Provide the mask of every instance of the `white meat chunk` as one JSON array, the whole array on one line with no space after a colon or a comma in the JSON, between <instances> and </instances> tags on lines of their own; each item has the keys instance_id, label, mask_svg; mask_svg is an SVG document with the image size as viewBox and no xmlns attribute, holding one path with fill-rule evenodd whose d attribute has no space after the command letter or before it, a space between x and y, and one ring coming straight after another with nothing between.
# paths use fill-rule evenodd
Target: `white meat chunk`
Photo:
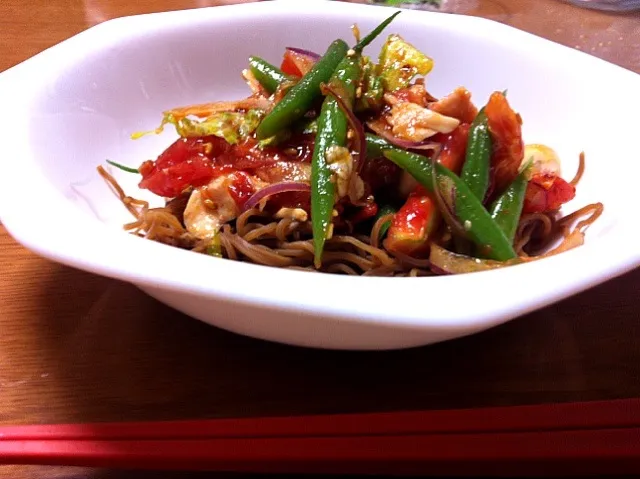
<instances>
[{"instance_id":1,"label":"white meat chunk","mask_svg":"<svg viewBox=\"0 0 640 479\"><path fill-rule=\"evenodd\" d=\"M392 131L395 136L411 141L420 142L438 133L449 133L459 126L460 121L454 118L445 116L431 110L409 102L402 102L394 105L386 119L388 124L392 127Z\"/></svg>"},{"instance_id":2,"label":"white meat chunk","mask_svg":"<svg viewBox=\"0 0 640 479\"><path fill-rule=\"evenodd\" d=\"M211 238L218 232L222 225L234 219L239 215L240 211L229 191L229 187L235 179L235 172L215 178L207 185L193 191L190 197L184 212L184 223L187 230L195 236L202 239ZM255 190L265 187L265 183L257 178L248 176Z\"/></svg>"}]
</instances>

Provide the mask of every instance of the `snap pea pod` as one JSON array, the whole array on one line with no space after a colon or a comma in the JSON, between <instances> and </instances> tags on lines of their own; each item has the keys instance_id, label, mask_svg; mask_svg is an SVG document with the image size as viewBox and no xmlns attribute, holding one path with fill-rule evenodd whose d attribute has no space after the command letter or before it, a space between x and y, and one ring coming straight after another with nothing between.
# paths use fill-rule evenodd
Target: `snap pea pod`
<instances>
[{"instance_id":1,"label":"snap pea pod","mask_svg":"<svg viewBox=\"0 0 640 479\"><path fill-rule=\"evenodd\" d=\"M485 198L489 183L490 161L492 143L488 127L487 119L483 108L476 116L471 125L469 133L465 159L461 174L461 178L467 185L474 195L482 202Z\"/></svg>"},{"instance_id":2,"label":"snap pea pod","mask_svg":"<svg viewBox=\"0 0 640 479\"><path fill-rule=\"evenodd\" d=\"M317 131L312 159L311 182L311 215L314 246L314 262L317 268L321 263L322 255L327 236L335 199L335 186L332 180L332 173L329 166L326 155L328 149L333 146L346 146L348 121L344 113L333 96L329 95L325 98L317 122ZM344 58L337 67L331 81L339 81L344 87L344 92L348 95L345 99L351 108L354 102L356 86L360 75L360 57L353 55Z\"/></svg>"},{"instance_id":3,"label":"snap pea pod","mask_svg":"<svg viewBox=\"0 0 640 479\"><path fill-rule=\"evenodd\" d=\"M256 131L257 138L261 140L272 136L291 125L295 121L303 117L311 107L316 99L321 96L320 84L328 81L336 68L348 51L348 45L342 40L338 39L331 44L322 58L318 60L308 73L303 76L301 80L288 91L284 97L262 121Z\"/></svg>"},{"instance_id":4,"label":"snap pea pod","mask_svg":"<svg viewBox=\"0 0 640 479\"><path fill-rule=\"evenodd\" d=\"M431 160L423 156L407 152L393 146L384 140L373 135L367 135L368 153L373 155L379 153L402 168L410 174L423 186L429 191L433 191L434 184L432 171L435 169L438 181L449 183L455 199L455 213L457 217L464 225L467 235L489 258L503 261L517 257L511 244L500 227L496 224L482 204L459 177L445 167L438 163L433 166Z\"/></svg>"},{"instance_id":5,"label":"snap pea pod","mask_svg":"<svg viewBox=\"0 0 640 479\"><path fill-rule=\"evenodd\" d=\"M505 191L502 195L497 198L491 206L489 211L496 224L500 227L511 244L513 243L522 211L528 183L527 177L525 171L522 171Z\"/></svg>"},{"instance_id":6,"label":"snap pea pod","mask_svg":"<svg viewBox=\"0 0 640 479\"><path fill-rule=\"evenodd\" d=\"M291 77L282 72L280 69L260 58L252 55L249 59L249 64L250 70L256 79L270 94L276 91L279 85L285 81L291 80Z\"/></svg>"}]
</instances>

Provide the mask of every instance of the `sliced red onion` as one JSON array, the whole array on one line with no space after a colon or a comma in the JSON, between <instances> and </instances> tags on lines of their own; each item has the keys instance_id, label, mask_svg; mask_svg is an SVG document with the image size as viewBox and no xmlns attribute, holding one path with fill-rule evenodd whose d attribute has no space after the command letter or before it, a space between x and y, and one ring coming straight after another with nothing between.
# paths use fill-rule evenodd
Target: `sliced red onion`
<instances>
[{"instance_id":1,"label":"sliced red onion","mask_svg":"<svg viewBox=\"0 0 640 479\"><path fill-rule=\"evenodd\" d=\"M313 60L316 61L321 58L321 55L311 51L299 48L293 47L286 47L286 50L308 57Z\"/></svg>"},{"instance_id":2,"label":"sliced red onion","mask_svg":"<svg viewBox=\"0 0 640 479\"><path fill-rule=\"evenodd\" d=\"M468 236L466 230L457 217L455 209L457 192L454 184L452 180L446 176L442 175L438 175L436 165L438 160L437 157L432 160L432 167L433 189L435 200L444 219L454 235L464 238Z\"/></svg>"},{"instance_id":3,"label":"sliced red onion","mask_svg":"<svg viewBox=\"0 0 640 479\"><path fill-rule=\"evenodd\" d=\"M365 161L366 147L366 142L365 131L363 125L349 106L340 87L330 82L329 84L322 84L321 89L324 94L330 94L334 97L340 108L346 116L350 126L354 132L355 138L354 145L354 149L357 154L357 157L354 161L354 171L360 174Z\"/></svg>"},{"instance_id":4,"label":"sliced red onion","mask_svg":"<svg viewBox=\"0 0 640 479\"><path fill-rule=\"evenodd\" d=\"M243 210L246 211L255 207L264 199L273 195L288 192L310 192L310 185L303 182L280 182L265 187L259 190L255 193L245 202Z\"/></svg>"},{"instance_id":5,"label":"sliced red onion","mask_svg":"<svg viewBox=\"0 0 640 479\"><path fill-rule=\"evenodd\" d=\"M418 142L402 139L394 136L378 121L371 121L367 122L367 126L378 135L390 143L401 148L409 150L437 150L441 146L438 142L426 141Z\"/></svg>"}]
</instances>

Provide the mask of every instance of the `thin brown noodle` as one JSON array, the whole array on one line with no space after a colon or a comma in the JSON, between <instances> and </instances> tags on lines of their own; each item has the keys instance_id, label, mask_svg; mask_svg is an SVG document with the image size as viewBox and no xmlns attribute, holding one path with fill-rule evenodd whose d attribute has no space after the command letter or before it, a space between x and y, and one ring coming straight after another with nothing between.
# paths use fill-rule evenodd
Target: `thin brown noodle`
<instances>
[{"instance_id":1,"label":"thin brown noodle","mask_svg":"<svg viewBox=\"0 0 640 479\"><path fill-rule=\"evenodd\" d=\"M522 258L551 256L584 244L585 231L603 214L604 207L602 203L594 203L583 207L576 211L563 217L558 218L558 212L535 213L522 215L518 227L514 244L515 251ZM582 151L579 156L579 166L575 176L569 183L575 187L580 182L585 170L585 155ZM560 242L557 246L553 247L559 240Z\"/></svg>"},{"instance_id":2,"label":"thin brown noodle","mask_svg":"<svg viewBox=\"0 0 640 479\"><path fill-rule=\"evenodd\" d=\"M574 177L569 183L575 187L578 184L582 177L584 173L585 169L585 156L584 152L581 152L579 156L579 166L575 176Z\"/></svg>"},{"instance_id":3,"label":"thin brown noodle","mask_svg":"<svg viewBox=\"0 0 640 479\"><path fill-rule=\"evenodd\" d=\"M290 218L275 219L268 213L255 208L241 213L234 222L224 225L217 236L218 254L227 259L243 261L264 265L306 271L317 271L313 266L314 248L310 223L297 221ZM429 260L416 258L397 252L387 251L380 242L380 233L384 225L393 219L393 213L377 219L372 227L370 235L351 235L351 225L326 240L322 266L318 271L351 275L380 276L418 276L431 275ZM541 257L564 251L583 244L585 230L603 213L602 203L593 203L559 219L557 212L526 214L520 220L514 243L515 252L522 258ZM124 229L135 235L166 244L203 253L210 253L211 240L200 240L190 233L181 222L186 201L172 202L165 207L150 208L148 202L127 196L115 179L100 165L98 171L136 220L125 225ZM579 170L571 183L575 186L580 180L584 171L584 154L580 154ZM439 241L447 242L446 230Z\"/></svg>"},{"instance_id":4,"label":"thin brown noodle","mask_svg":"<svg viewBox=\"0 0 640 479\"><path fill-rule=\"evenodd\" d=\"M314 271L313 264L314 247L309 223L296 221L289 218L274 221L270 215L257 209L251 209L240 214L233 225L229 224L224 225L218 236L222 256L229 259L252 262L257 264L308 271ZM413 260L408 257L393 257L376 243L372 245L370 236L336 235L326 241L321 271L351 275L414 276L430 274L423 266L427 266L426 260ZM135 217L135 221L125 225L124 229L136 235L159 242L205 253L208 245L189 233L175 214L168 207L150 208L147 202L127 196L112 175L100 166L98 172L112 188L129 212ZM380 224L372 233L379 234Z\"/></svg>"}]
</instances>

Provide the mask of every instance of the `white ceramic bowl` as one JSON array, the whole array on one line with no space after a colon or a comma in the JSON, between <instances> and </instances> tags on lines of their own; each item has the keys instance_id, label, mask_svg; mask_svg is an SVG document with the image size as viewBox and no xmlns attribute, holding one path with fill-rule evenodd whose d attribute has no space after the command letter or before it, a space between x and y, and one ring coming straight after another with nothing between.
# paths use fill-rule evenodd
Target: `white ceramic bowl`
<instances>
[{"instance_id":1,"label":"white ceramic bowl","mask_svg":"<svg viewBox=\"0 0 640 479\"><path fill-rule=\"evenodd\" d=\"M120 226L131 218L94 170L108 158L133 166L157 154L173 140L172 132L131 142L129 133L156 126L162 111L178 105L245 97L248 91L239 74L252 53L277 63L286 45L321 51L337 36L350 41L350 26L354 21L366 32L391 13L391 9L334 2L280 1L128 17L103 23L58 45L0 75L0 132L3 148L0 164L0 210L2 221L14 237L37 254L74 267L133 283L157 299L202 321L249 336L304 346L352 349L386 349L421 345L478 332L549 304L628 271L640 264L639 225L636 195L640 168L637 146L640 76L604 61L491 21L468 17L412 11L403 12L385 33L398 32L435 59L435 68L428 78L429 90L440 96L463 84L482 102L493 91L508 88L510 101L523 115L525 141L547 143L560 152L567 177L573 175L581 149L587 153L587 172L568 211L597 200L605 203L605 213L589 232L586 245L556 257L496 271L436 278L358 278L282 270L207 257L130 236ZM150 197L136 189L136 178L116 173L130 195ZM376 56L382 38L368 49Z\"/></svg>"}]
</instances>

